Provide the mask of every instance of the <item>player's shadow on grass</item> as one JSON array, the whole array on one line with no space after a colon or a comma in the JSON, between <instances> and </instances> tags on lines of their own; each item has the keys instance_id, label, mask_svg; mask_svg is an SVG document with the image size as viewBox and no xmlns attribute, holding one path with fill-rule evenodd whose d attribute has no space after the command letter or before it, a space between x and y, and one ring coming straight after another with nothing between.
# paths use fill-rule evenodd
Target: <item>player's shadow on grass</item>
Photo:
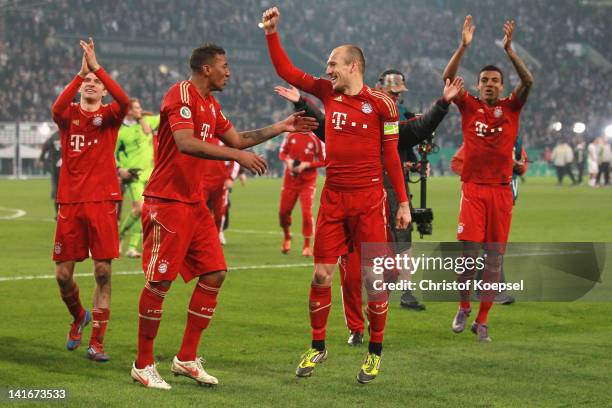
<instances>
[{"instance_id":1,"label":"player's shadow on grass","mask_svg":"<svg viewBox=\"0 0 612 408\"><path fill-rule=\"evenodd\" d=\"M21 367L32 366L37 371L44 370L54 373L72 376L77 372L81 375L93 378L100 378L98 367L105 367L105 377L110 373L114 375L119 372L124 374L128 365L124 364L123 359L118 359L114 362L104 363L96 363L86 358L87 343L83 343L77 350L69 351L64 347L58 347L57 342L45 343L44 339L32 340L8 336L0 336L0 359L2 363L13 363ZM92 367L91 372L82 368ZM118 355L122 353L117 350Z\"/></svg>"}]
</instances>

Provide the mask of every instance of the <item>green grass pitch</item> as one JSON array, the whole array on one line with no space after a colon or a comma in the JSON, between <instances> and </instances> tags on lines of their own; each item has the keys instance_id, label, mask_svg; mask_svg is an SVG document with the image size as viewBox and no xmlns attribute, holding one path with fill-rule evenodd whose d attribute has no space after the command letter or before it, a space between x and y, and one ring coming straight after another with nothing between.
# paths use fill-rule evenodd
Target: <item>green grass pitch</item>
<instances>
[{"instance_id":1,"label":"green grass pitch","mask_svg":"<svg viewBox=\"0 0 612 408\"><path fill-rule=\"evenodd\" d=\"M348 348L336 275L328 333L329 358L309 379L296 379L293 372L302 352L310 345L307 302L312 266L295 249L301 247L299 211L294 212L294 252L281 256L277 215L280 179L249 179L246 186L236 186L232 195L231 223L225 252L230 271L220 295L217 312L199 347L209 372L220 379L220 385L213 389L200 387L184 377L171 377L168 364L179 348L186 318L186 308L193 286L177 281L166 299L163 319L155 350L160 372L174 388L169 392L148 390L132 382L128 372L136 351L137 301L144 282L139 260L121 259L113 263L113 299L106 347L113 360L103 365L85 359L85 345L70 353L64 347L70 317L59 297L51 255L54 227L47 180L0 180L0 387L68 387L70 406L204 406L209 407L294 406L535 407L603 407L612 405L612 303L599 302L549 303L524 302L492 309L490 320L492 344L478 344L471 333L453 334L449 328L456 306L452 303L430 303L422 314L399 309L396 297L390 307L380 378L366 387L354 380L367 348ZM511 241L612 241L612 189L591 189L587 187L557 187L553 179L530 178L523 186L513 220ZM458 178L431 178L429 203L435 210L433 241L454 241L459 197ZM93 285L89 260L76 266L83 304L90 305ZM15 209L25 210L25 216L9 220ZM14 280L15 278L40 275L40 279Z\"/></svg>"}]
</instances>

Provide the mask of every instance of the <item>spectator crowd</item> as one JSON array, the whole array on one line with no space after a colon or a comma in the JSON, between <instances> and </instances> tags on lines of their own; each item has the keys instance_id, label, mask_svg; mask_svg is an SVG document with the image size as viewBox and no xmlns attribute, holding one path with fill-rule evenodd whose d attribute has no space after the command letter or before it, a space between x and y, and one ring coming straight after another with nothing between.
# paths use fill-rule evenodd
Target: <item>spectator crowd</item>
<instances>
[{"instance_id":1,"label":"spectator crowd","mask_svg":"<svg viewBox=\"0 0 612 408\"><path fill-rule=\"evenodd\" d=\"M428 0L371 2L345 0L300 2L296 0L287 0L280 3L282 16L281 35L286 46L312 59L321 76L329 50L338 44L353 43L362 47L366 56L367 83L374 84L380 71L397 67L405 73L409 90L404 101L409 110L420 111L442 94L441 71L460 39L460 31L465 14L472 14L476 25L475 39L464 60L464 67L475 75L483 65L492 63L500 66L506 74L507 91L518 81L513 68L496 40L501 40L503 21L513 18L518 23L514 42L532 57L526 60L535 77L536 83L522 119L520 132L526 144L533 147L554 146L561 137L570 137L573 122L585 122L587 127L584 137L588 140L598 137L612 118L612 71L609 67L612 55L608 24L612 19L612 8L587 4L578 0L557 0L553 7L547 1L519 0ZM196 0L101 2L93 0L15 1L0 1L0 121L49 121L51 103L79 68L80 49L75 38L93 36L99 44L106 40L149 41L164 44L214 42L228 49L232 74L229 86L219 97L226 113L239 129L259 127L289 112L291 108L272 91L279 80L267 60L257 64L232 64L231 50L242 47L265 47L263 35L257 24L264 9L275 4L271 0L217 1ZM106 59L103 54L101 61L131 96L139 97L147 110L156 111L165 92L172 83L188 76L188 64L183 60ZM456 109L438 130L441 143L460 144L460 119ZM585 44L597 51L599 59L584 55ZM550 127L555 121L563 124L560 132ZM568 43L580 43L582 47L568 47Z\"/></svg>"}]
</instances>

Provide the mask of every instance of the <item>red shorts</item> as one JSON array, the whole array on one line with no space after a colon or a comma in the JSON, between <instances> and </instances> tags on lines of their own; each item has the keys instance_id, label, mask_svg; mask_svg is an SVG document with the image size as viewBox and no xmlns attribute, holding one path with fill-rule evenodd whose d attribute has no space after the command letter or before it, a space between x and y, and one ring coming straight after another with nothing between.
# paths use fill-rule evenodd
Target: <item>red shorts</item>
<instances>
[{"instance_id":1,"label":"red shorts","mask_svg":"<svg viewBox=\"0 0 612 408\"><path fill-rule=\"evenodd\" d=\"M507 244L511 222L513 205L513 197L510 185L495 184L491 185L464 182L462 188L457 239L463 241L468 241L482 243L496 243Z\"/></svg>"},{"instance_id":2,"label":"red shorts","mask_svg":"<svg viewBox=\"0 0 612 408\"><path fill-rule=\"evenodd\" d=\"M186 282L200 275L227 269L218 234L212 215L204 202L190 204L174 201L150 198L145 198L142 214L143 234L143 252L142 261L143 269L147 281L175 280L179 272Z\"/></svg>"},{"instance_id":3,"label":"red shorts","mask_svg":"<svg viewBox=\"0 0 612 408\"><path fill-rule=\"evenodd\" d=\"M53 256L53 260L57 262L72 261L81 261L89 257L90 252L93 259L100 260L119 258L119 242L117 212L117 201L103 201L101 202L91 202L64 204L60 204L58 211Z\"/></svg>"},{"instance_id":4,"label":"red shorts","mask_svg":"<svg viewBox=\"0 0 612 408\"><path fill-rule=\"evenodd\" d=\"M337 263L338 257L348 253L350 247L360 248L362 243L373 242L388 242L386 193L382 185L371 189L348 192L340 192L324 187L321 195L320 204L315 232L314 254L316 263L333 264Z\"/></svg>"}]
</instances>

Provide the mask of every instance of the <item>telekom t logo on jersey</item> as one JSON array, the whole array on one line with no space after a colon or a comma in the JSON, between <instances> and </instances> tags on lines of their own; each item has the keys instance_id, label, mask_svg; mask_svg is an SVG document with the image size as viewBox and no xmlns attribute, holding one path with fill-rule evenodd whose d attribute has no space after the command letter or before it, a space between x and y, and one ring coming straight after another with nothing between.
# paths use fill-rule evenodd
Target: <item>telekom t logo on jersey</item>
<instances>
[{"instance_id":1,"label":"telekom t logo on jersey","mask_svg":"<svg viewBox=\"0 0 612 408\"><path fill-rule=\"evenodd\" d=\"M482 137L484 137L486 132L487 132L488 126L486 124L479 121L476 121L475 125L476 129L476 132L477 136Z\"/></svg>"},{"instance_id":2,"label":"telekom t logo on jersey","mask_svg":"<svg viewBox=\"0 0 612 408\"><path fill-rule=\"evenodd\" d=\"M75 135L71 135L71 137L70 145L73 149L73 151L80 152L81 152L81 148L85 145L84 141L85 137L84 135Z\"/></svg>"},{"instance_id":3,"label":"telekom t logo on jersey","mask_svg":"<svg viewBox=\"0 0 612 408\"><path fill-rule=\"evenodd\" d=\"M202 126L201 134L202 140L205 140L208 136L210 129L210 125L205 123Z\"/></svg>"},{"instance_id":4,"label":"telekom t logo on jersey","mask_svg":"<svg viewBox=\"0 0 612 408\"><path fill-rule=\"evenodd\" d=\"M488 134L487 133L491 136L495 134L496 133L501 133L503 129L502 129L501 125L500 127L494 127L490 129L488 125L483 123L479 121L476 121L475 125L476 129L476 135L480 137L484 137Z\"/></svg>"},{"instance_id":5,"label":"telekom t logo on jersey","mask_svg":"<svg viewBox=\"0 0 612 408\"><path fill-rule=\"evenodd\" d=\"M334 129L340 130L343 128L340 126L346 124L347 113L337 112L333 112L332 117L332 124L335 124Z\"/></svg>"}]
</instances>

